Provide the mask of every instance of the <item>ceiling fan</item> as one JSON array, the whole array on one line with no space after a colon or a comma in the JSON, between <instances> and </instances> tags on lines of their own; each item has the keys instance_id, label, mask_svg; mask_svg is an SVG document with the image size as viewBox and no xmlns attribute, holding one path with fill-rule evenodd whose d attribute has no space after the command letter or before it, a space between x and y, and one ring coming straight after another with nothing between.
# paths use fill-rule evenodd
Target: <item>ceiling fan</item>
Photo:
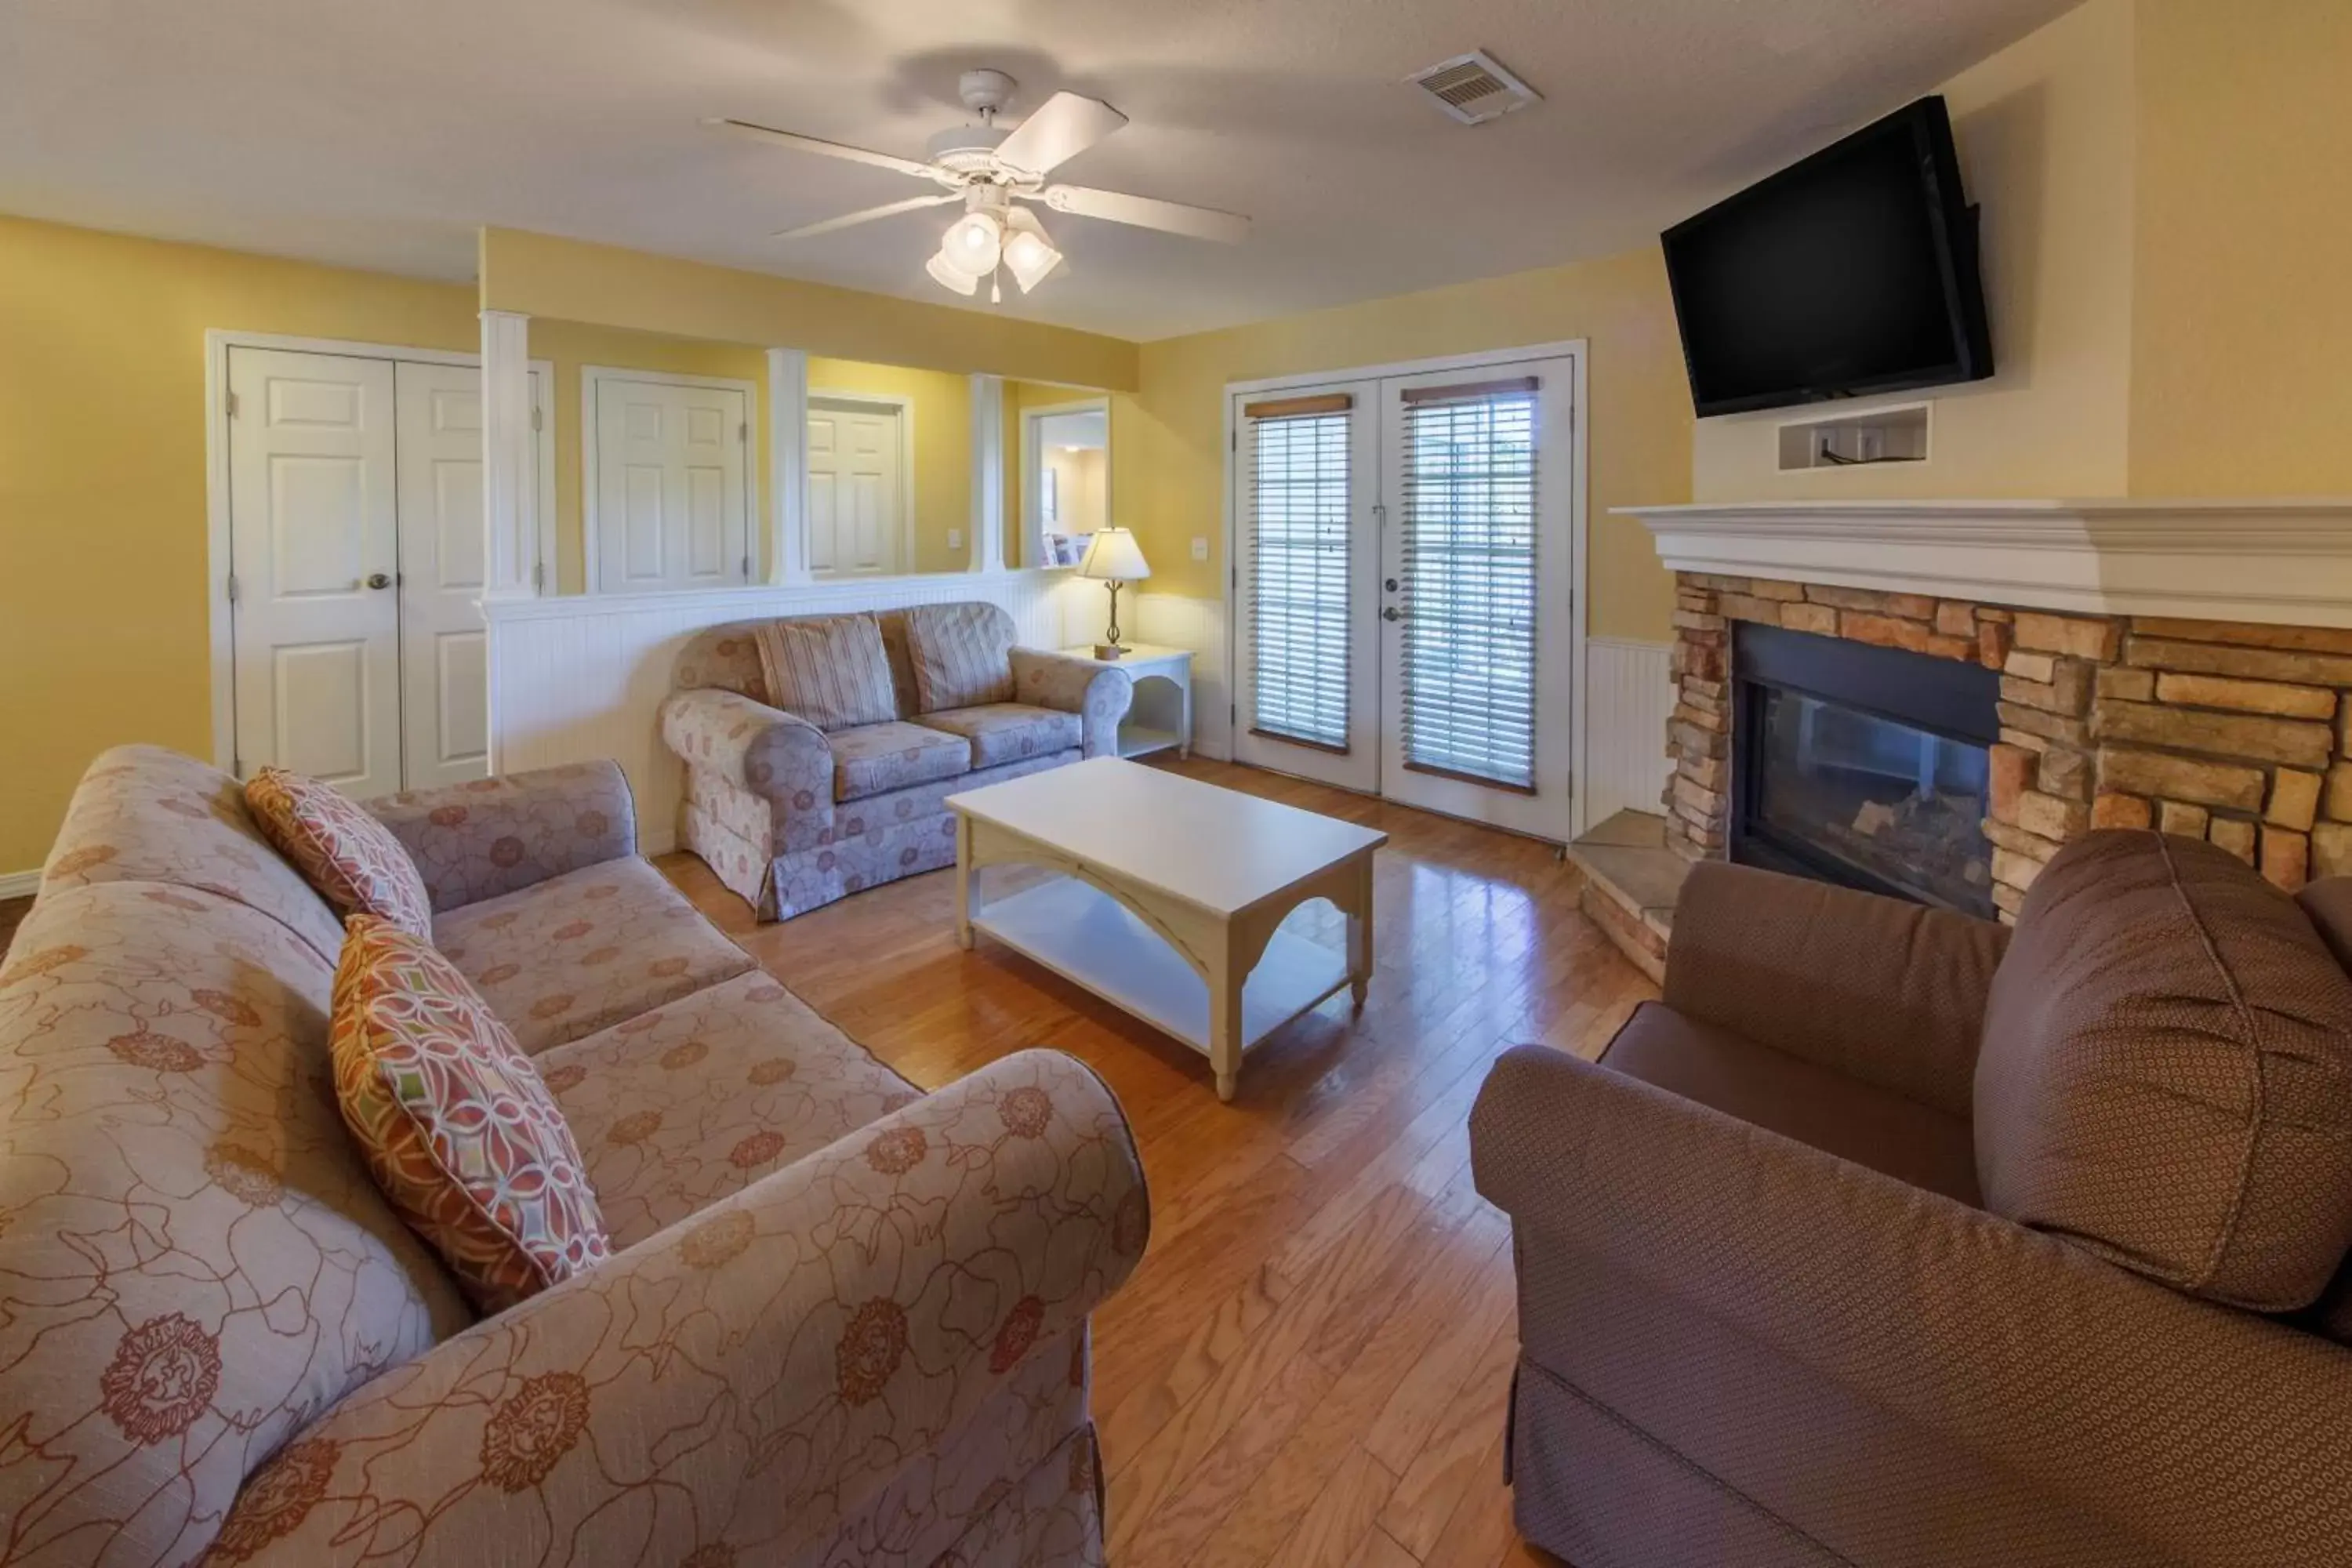
<instances>
[{"instance_id":1,"label":"ceiling fan","mask_svg":"<svg viewBox=\"0 0 2352 1568\"><path fill-rule=\"evenodd\" d=\"M1051 170L1126 125L1128 118L1101 100L1059 91L1009 132L994 123L1018 86L1010 75L992 69L974 69L960 77L960 96L979 121L930 138L927 163L813 138L740 120L714 117L702 122L712 129L789 148L885 168L937 183L942 190L777 233L778 239L805 238L912 210L961 201L965 214L949 227L926 269L940 284L968 297L990 280L992 302L1001 300L1000 269L1009 272L1024 294L1054 272L1065 259L1035 216L1019 203L1039 203L1055 211L1232 244L1247 237L1249 218L1206 208L1080 186L1045 183Z\"/></svg>"}]
</instances>

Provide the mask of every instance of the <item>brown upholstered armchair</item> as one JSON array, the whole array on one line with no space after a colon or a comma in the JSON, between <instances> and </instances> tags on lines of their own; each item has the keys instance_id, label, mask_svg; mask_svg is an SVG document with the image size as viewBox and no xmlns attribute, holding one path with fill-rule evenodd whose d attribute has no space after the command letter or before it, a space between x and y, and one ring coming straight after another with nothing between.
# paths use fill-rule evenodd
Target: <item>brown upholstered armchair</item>
<instances>
[{"instance_id":1,"label":"brown upholstered armchair","mask_svg":"<svg viewBox=\"0 0 2352 1568\"><path fill-rule=\"evenodd\" d=\"M2352 984L2336 959L2352 879L2307 889L2303 909L2219 849L2150 834L2098 833L2043 869L2013 934L1994 924L1719 863L1696 868L1677 909L1664 1001L1641 1007L1595 1065L1542 1047L1516 1048L1494 1068L1472 1119L1476 1184L1514 1222L1522 1337L1507 1450L1521 1532L1582 1568L1635 1565L2352 1563L2352 1271L2338 1272L2352 1230Z\"/></svg>"}]
</instances>

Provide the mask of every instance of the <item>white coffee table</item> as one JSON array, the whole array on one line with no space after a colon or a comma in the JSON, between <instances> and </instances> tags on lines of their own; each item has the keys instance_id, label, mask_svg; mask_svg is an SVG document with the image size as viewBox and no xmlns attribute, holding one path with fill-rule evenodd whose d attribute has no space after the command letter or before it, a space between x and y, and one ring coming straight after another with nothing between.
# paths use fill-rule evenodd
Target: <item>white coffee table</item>
<instances>
[{"instance_id":1,"label":"white coffee table","mask_svg":"<svg viewBox=\"0 0 2352 1568\"><path fill-rule=\"evenodd\" d=\"M1360 1008L1372 968L1373 853L1388 840L1384 833L1119 759L1103 757L946 797L957 821L958 939L968 949L979 931L1209 1056L1221 1100L1234 1098L1243 1053L1271 1031L1347 987ZM1346 916L1346 952L1276 929L1290 911L1317 896L1328 899ZM976 908L979 869L1005 863L1046 867L1061 875Z\"/></svg>"}]
</instances>

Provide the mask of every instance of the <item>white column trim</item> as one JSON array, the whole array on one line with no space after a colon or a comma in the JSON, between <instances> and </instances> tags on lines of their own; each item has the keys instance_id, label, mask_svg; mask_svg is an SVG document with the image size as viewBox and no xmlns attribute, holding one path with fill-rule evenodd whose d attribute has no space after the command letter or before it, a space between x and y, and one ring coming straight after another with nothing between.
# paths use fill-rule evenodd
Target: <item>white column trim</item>
<instances>
[{"instance_id":1,"label":"white column trim","mask_svg":"<svg viewBox=\"0 0 2352 1568\"><path fill-rule=\"evenodd\" d=\"M772 348L766 350L772 492L768 582L776 585L803 585L814 581L808 563L808 496L807 435L808 355L803 349Z\"/></svg>"},{"instance_id":2,"label":"white column trim","mask_svg":"<svg viewBox=\"0 0 2352 1568\"><path fill-rule=\"evenodd\" d=\"M541 586L533 580L539 562L536 438L532 428L527 314L487 310L480 312L483 423L484 599L534 597Z\"/></svg>"},{"instance_id":3,"label":"white column trim","mask_svg":"<svg viewBox=\"0 0 2352 1568\"><path fill-rule=\"evenodd\" d=\"M976 373L970 377L973 445L971 571L982 574L1005 571L1003 429L1003 384L1002 376Z\"/></svg>"}]
</instances>

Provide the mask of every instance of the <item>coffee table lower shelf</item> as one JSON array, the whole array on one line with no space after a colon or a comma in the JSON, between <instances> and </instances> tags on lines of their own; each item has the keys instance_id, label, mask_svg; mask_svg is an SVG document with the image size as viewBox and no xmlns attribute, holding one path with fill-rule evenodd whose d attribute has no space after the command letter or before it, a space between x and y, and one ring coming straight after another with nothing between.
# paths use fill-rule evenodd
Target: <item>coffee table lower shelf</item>
<instances>
[{"instance_id":1,"label":"coffee table lower shelf","mask_svg":"<svg viewBox=\"0 0 2352 1568\"><path fill-rule=\"evenodd\" d=\"M1210 996L1208 984L1168 942L1120 902L1079 879L1061 877L992 900L971 916L971 927L1103 999L1144 1020L1205 1055L1210 1051ZM1278 1027L1349 986L1346 956L1307 938L1277 930L1243 987L1241 1047L1245 1050Z\"/></svg>"}]
</instances>

